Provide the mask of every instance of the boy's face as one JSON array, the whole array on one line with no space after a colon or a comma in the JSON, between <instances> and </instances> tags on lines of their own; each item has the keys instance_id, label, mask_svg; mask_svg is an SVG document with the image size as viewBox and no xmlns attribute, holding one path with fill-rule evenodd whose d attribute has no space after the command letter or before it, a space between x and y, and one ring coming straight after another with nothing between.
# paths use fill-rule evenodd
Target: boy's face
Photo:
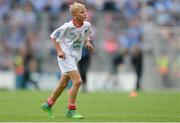
<instances>
[{"instance_id":1,"label":"boy's face","mask_svg":"<svg viewBox=\"0 0 180 123\"><path fill-rule=\"evenodd\" d=\"M79 9L79 10L75 16L78 21L85 21L86 17L86 9Z\"/></svg>"}]
</instances>

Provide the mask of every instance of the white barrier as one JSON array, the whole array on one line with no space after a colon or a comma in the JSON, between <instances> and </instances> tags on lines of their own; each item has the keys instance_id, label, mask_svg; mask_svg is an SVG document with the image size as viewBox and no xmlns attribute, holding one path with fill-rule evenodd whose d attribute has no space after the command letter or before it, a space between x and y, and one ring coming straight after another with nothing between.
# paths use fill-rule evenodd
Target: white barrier
<instances>
[{"instance_id":1,"label":"white barrier","mask_svg":"<svg viewBox=\"0 0 180 123\"><path fill-rule=\"evenodd\" d=\"M11 71L0 71L0 88L13 90L14 88L15 90L15 74Z\"/></svg>"},{"instance_id":2,"label":"white barrier","mask_svg":"<svg viewBox=\"0 0 180 123\"><path fill-rule=\"evenodd\" d=\"M87 78L87 89L89 92L102 91L106 90L109 91L130 91L134 89L135 88L135 84L136 78L135 74L132 72L119 73L118 75L109 77L107 72L89 72ZM41 90L52 90L56 85L59 80L59 78L57 74L53 73L46 73L38 74L40 73L36 73L31 76L33 80L35 80L39 86ZM13 72L9 71L1 71L0 74L0 88L8 89L12 90L15 89L15 75Z\"/></svg>"},{"instance_id":3,"label":"white barrier","mask_svg":"<svg viewBox=\"0 0 180 123\"><path fill-rule=\"evenodd\" d=\"M97 91L105 91L103 90L112 91L131 91L135 89L136 76L134 72L129 72L119 73L116 75L111 75L109 76L107 72L89 72L88 75L87 87L88 91L92 92Z\"/></svg>"}]
</instances>

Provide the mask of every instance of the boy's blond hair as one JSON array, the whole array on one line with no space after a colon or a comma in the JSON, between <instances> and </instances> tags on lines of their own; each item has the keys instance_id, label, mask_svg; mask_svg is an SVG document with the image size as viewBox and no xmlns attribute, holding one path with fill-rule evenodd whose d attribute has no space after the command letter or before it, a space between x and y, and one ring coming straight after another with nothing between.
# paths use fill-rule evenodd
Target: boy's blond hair
<instances>
[{"instance_id":1,"label":"boy's blond hair","mask_svg":"<svg viewBox=\"0 0 180 123\"><path fill-rule=\"evenodd\" d=\"M70 9L69 10L72 16L75 16L76 13L81 10L86 10L86 9L85 5L84 5L80 3L74 2L71 6L70 4Z\"/></svg>"}]
</instances>

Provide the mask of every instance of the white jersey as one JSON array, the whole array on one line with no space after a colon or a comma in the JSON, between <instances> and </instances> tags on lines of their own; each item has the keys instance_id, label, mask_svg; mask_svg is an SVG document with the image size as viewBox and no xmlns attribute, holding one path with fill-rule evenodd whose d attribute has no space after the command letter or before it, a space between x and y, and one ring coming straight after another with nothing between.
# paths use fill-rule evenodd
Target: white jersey
<instances>
[{"instance_id":1,"label":"white jersey","mask_svg":"<svg viewBox=\"0 0 180 123\"><path fill-rule=\"evenodd\" d=\"M76 61L79 61L81 59L82 51L82 47L84 43L85 40L87 40L89 35L91 31L91 24L85 20L82 26L78 28L75 26L74 25L72 21L68 21L70 22L65 23L60 27L53 32L50 36L53 40L55 38L57 43L58 42L59 42L61 46L61 47L64 52L67 58L68 57L74 57Z\"/></svg>"}]
</instances>

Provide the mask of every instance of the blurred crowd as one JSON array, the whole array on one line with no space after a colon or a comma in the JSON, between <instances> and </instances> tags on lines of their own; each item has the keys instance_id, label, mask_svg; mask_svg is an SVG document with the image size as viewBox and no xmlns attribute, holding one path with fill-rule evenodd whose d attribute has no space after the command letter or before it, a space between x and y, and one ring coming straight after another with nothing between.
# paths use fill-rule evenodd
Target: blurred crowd
<instances>
[{"instance_id":1,"label":"blurred crowd","mask_svg":"<svg viewBox=\"0 0 180 123\"><path fill-rule=\"evenodd\" d=\"M95 46L97 52L102 49L107 53L112 61L111 63L112 72L116 71L118 65L124 62L124 57L131 53L132 57L131 62L134 67L138 77L141 78L143 66L143 47L142 45L144 32L143 27L145 23L152 23L159 27L176 27L180 26L180 0L76 0L85 4L86 4L88 10L87 13L88 15L87 20L91 22L93 26L93 38ZM16 79L25 79L20 76L26 76L27 81L29 81L29 74L34 71L38 72L42 72L43 60L49 60L49 58L54 57L54 50L49 44L49 35L52 31L63 23L63 22L71 19L68 10L69 5L75 0L0 0L0 70L13 70L20 77ZM174 36L168 28L161 30L160 34L169 41L167 35L163 35L164 31L174 38L174 47L178 49L180 48L176 45L179 41L176 36Z\"/></svg>"}]
</instances>

